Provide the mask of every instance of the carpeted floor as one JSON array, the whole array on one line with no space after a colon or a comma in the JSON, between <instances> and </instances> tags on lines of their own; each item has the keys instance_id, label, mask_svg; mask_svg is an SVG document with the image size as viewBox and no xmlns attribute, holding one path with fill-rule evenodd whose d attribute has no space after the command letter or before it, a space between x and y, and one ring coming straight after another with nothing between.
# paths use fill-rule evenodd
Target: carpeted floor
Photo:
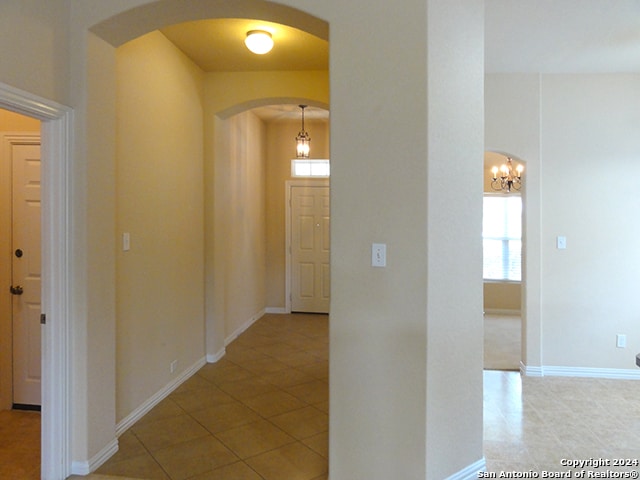
<instances>
[{"instance_id":1,"label":"carpeted floor","mask_svg":"<svg viewBox=\"0 0 640 480\"><path fill-rule=\"evenodd\" d=\"M519 370L521 358L521 320L519 316L496 315L485 314L484 319L484 325L485 329L484 338L484 370Z\"/></svg>"}]
</instances>

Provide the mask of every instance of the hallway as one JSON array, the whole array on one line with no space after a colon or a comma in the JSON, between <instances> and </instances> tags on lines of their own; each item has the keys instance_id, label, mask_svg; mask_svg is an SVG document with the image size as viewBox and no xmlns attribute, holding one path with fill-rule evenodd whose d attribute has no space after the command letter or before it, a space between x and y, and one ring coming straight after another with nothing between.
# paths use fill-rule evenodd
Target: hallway
<instances>
[{"instance_id":1,"label":"hallway","mask_svg":"<svg viewBox=\"0 0 640 480\"><path fill-rule=\"evenodd\" d=\"M328 466L328 316L307 314L275 315L267 314L227 347L225 357L216 363L206 365L120 437L120 451L95 473L150 479L193 480L261 480L284 479L317 480L326 479Z\"/></svg>"}]
</instances>

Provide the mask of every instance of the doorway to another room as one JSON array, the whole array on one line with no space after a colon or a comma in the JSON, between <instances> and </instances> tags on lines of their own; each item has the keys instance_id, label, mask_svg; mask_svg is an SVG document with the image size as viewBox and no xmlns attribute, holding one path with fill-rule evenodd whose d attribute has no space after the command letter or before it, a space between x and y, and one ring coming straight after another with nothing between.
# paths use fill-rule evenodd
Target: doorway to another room
<instances>
[{"instance_id":1,"label":"doorway to another room","mask_svg":"<svg viewBox=\"0 0 640 480\"><path fill-rule=\"evenodd\" d=\"M0 110L0 219L2 261L0 261L0 277L3 287L0 291L0 326L1 336L0 373L0 435L9 441L0 446L0 477L5 478L40 479L41 425L40 411L41 405L41 247L40 148L40 120L5 110Z\"/></svg>"},{"instance_id":2,"label":"doorway to another room","mask_svg":"<svg viewBox=\"0 0 640 480\"><path fill-rule=\"evenodd\" d=\"M519 371L521 366L523 329L522 314L522 270L524 262L522 217L523 205L519 178L509 178L509 164L511 163L514 174L520 175L515 169L523 162L511 162L506 155L490 152L485 153L483 212L483 248L484 322L484 370Z\"/></svg>"}]
</instances>

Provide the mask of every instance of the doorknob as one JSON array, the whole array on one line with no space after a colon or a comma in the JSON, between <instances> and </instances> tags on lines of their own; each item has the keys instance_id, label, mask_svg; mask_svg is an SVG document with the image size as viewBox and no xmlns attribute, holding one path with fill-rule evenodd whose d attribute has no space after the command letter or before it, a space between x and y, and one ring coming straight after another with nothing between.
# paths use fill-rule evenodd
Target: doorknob
<instances>
[{"instance_id":1,"label":"doorknob","mask_svg":"<svg viewBox=\"0 0 640 480\"><path fill-rule=\"evenodd\" d=\"M17 285L19 286L13 287L15 286L11 286L10 289L11 294L16 295L22 295L24 291L22 286Z\"/></svg>"}]
</instances>

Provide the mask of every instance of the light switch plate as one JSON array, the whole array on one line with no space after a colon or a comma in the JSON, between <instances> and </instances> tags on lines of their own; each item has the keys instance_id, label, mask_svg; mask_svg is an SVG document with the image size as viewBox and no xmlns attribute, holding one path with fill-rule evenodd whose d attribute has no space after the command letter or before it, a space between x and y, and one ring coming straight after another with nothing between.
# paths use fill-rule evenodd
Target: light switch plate
<instances>
[{"instance_id":1,"label":"light switch plate","mask_svg":"<svg viewBox=\"0 0 640 480\"><path fill-rule=\"evenodd\" d=\"M557 249L566 249L567 247L567 241L566 236L557 236L556 242L557 246Z\"/></svg>"},{"instance_id":2,"label":"light switch plate","mask_svg":"<svg viewBox=\"0 0 640 480\"><path fill-rule=\"evenodd\" d=\"M372 243L372 261L371 265L374 267L386 267L386 244L378 243Z\"/></svg>"}]
</instances>

